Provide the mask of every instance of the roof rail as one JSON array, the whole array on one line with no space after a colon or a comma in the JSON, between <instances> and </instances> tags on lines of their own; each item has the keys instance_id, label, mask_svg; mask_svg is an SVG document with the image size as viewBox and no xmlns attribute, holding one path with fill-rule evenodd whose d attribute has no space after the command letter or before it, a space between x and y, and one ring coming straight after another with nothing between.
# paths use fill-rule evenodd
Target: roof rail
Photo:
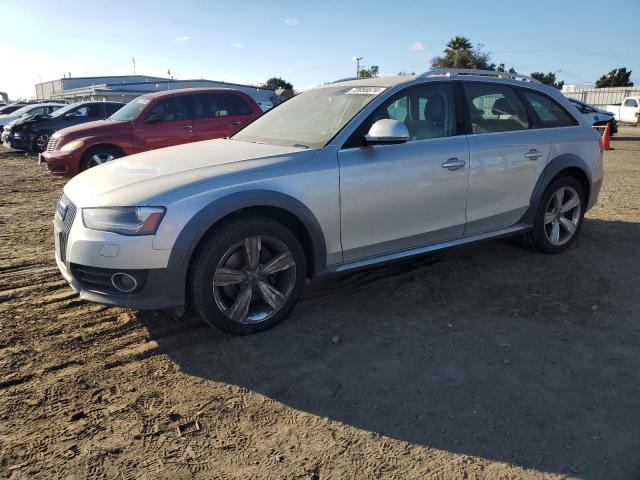
<instances>
[{"instance_id":1,"label":"roof rail","mask_svg":"<svg viewBox=\"0 0 640 480\"><path fill-rule=\"evenodd\" d=\"M328 83L331 84L347 81L360 80L362 80L368 78L370 79L372 77L345 77Z\"/></svg>"},{"instance_id":2,"label":"roof rail","mask_svg":"<svg viewBox=\"0 0 640 480\"><path fill-rule=\"evenodd\" d=\"M438 69L436 70L432 70L418 75L416 78L425 78L445 76L445 77L460 76L478 76L527 81L534 83L541 83L541 82L531 77L514 73L489 70L471 69Z\"/></svg>"}]
</instances>

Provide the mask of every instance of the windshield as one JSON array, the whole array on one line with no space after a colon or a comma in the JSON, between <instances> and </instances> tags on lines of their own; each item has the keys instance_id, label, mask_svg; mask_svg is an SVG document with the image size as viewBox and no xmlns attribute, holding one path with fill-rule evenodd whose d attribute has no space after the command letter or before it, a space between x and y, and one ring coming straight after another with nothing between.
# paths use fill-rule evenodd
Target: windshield
<instances>
[{"instance_id":1,"label":"windshield","mask_svg":"<svg viewBox=\"0 0 640 480\"><path fill-rule=\"evenodd\" d=\"M380 87L326 87L306 91L292 98L281 105L267 112L232 137L235 140L305 148L319 148L325 145L361 110L386 88Z\"/></svg>"},{"instance_id":2,"label":"windshield","mask_svg":"<svg viewBox=\"0 0 640 480\"><path fill-rule=\"evenodd\" d=\"M11 113L12 116L21 116L28 113L32 110L37 108L40 106L37 104L30 104L32 105L27 105L18 109Z\"/></svg>"},{"instance_id":3,"label":"windshield","mask_svg":"<svg viewBox=\"0 0 640 480\"><path fill-rule=\"evenodd\" d=\"M113 114L109 118L110 120L119 121L131 121L136 119L144 109L151 101L149 98L142 97L138 97L128 103Z\"/></svg>"}]
</instances>

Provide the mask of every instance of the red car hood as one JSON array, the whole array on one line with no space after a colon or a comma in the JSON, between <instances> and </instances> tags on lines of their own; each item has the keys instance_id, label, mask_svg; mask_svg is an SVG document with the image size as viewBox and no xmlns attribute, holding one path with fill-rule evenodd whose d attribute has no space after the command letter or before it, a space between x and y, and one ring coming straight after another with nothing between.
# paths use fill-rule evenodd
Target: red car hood
<instances>
[{"instance_id":1,"label":"red car hood","mask_svg":"<svg viewBox=\"0 0 640 480\"><path fill-rule=\"evenodd\" d=\"M65 128L58 131L57 134L61 137L71 137L75 138L84 137L96 134L104 134L108 132L127 130L131 128L131 122L127 121L98 120Z\"/></svg>"}]
</instances>

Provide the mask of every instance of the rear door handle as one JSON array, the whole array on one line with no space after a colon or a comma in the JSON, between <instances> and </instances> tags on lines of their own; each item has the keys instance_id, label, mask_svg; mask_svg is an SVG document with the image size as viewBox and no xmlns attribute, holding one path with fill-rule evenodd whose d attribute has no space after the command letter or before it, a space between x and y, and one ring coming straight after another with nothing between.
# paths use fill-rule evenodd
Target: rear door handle
<instances>
[{"instance_id":1,"label":"rear door handle","mask_svg":"<svg viewBox=\"0 0 640 480\"><path fill-rule=\"evenodd\" d=\"M446 161L442 163L442 167L448 169L452 171L465 166L465 162L466 161L455 158L451 158Z\"/></svg>"},{"instance_id":2,"label":"rear door handle","mask_svg":"<svg viewBox=\"0 0 640 480\"><path fill-rule=\"evenodd\" d=\"M535 149L531 149L530 151L525 154L525 157L530 160L536 160L542 156L542 154L538 151Z\"/></svg>"}]
</instances>

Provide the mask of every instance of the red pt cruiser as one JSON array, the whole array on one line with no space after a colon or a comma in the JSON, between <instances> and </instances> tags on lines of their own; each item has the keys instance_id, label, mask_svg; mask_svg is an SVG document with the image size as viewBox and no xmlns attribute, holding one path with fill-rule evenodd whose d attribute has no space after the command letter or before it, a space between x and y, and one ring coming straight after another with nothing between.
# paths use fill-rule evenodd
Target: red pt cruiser
<instances>
[{"instance_id":1,"label":"red pt cruiser","mask_svg":"<svg viewBox=\"0 0 640 480\"><path fill-rule=\"evenodd\" d=\"M235 89L180 89L142 95L127 104L107 119L88 123L63 129L53 134L42 157L52 175L71 177L86 169L120 157L149 150L196 141L225 137L233 134L240 128L260 115L263 111L249 95Z\"/></svg>"}]
</instances>

